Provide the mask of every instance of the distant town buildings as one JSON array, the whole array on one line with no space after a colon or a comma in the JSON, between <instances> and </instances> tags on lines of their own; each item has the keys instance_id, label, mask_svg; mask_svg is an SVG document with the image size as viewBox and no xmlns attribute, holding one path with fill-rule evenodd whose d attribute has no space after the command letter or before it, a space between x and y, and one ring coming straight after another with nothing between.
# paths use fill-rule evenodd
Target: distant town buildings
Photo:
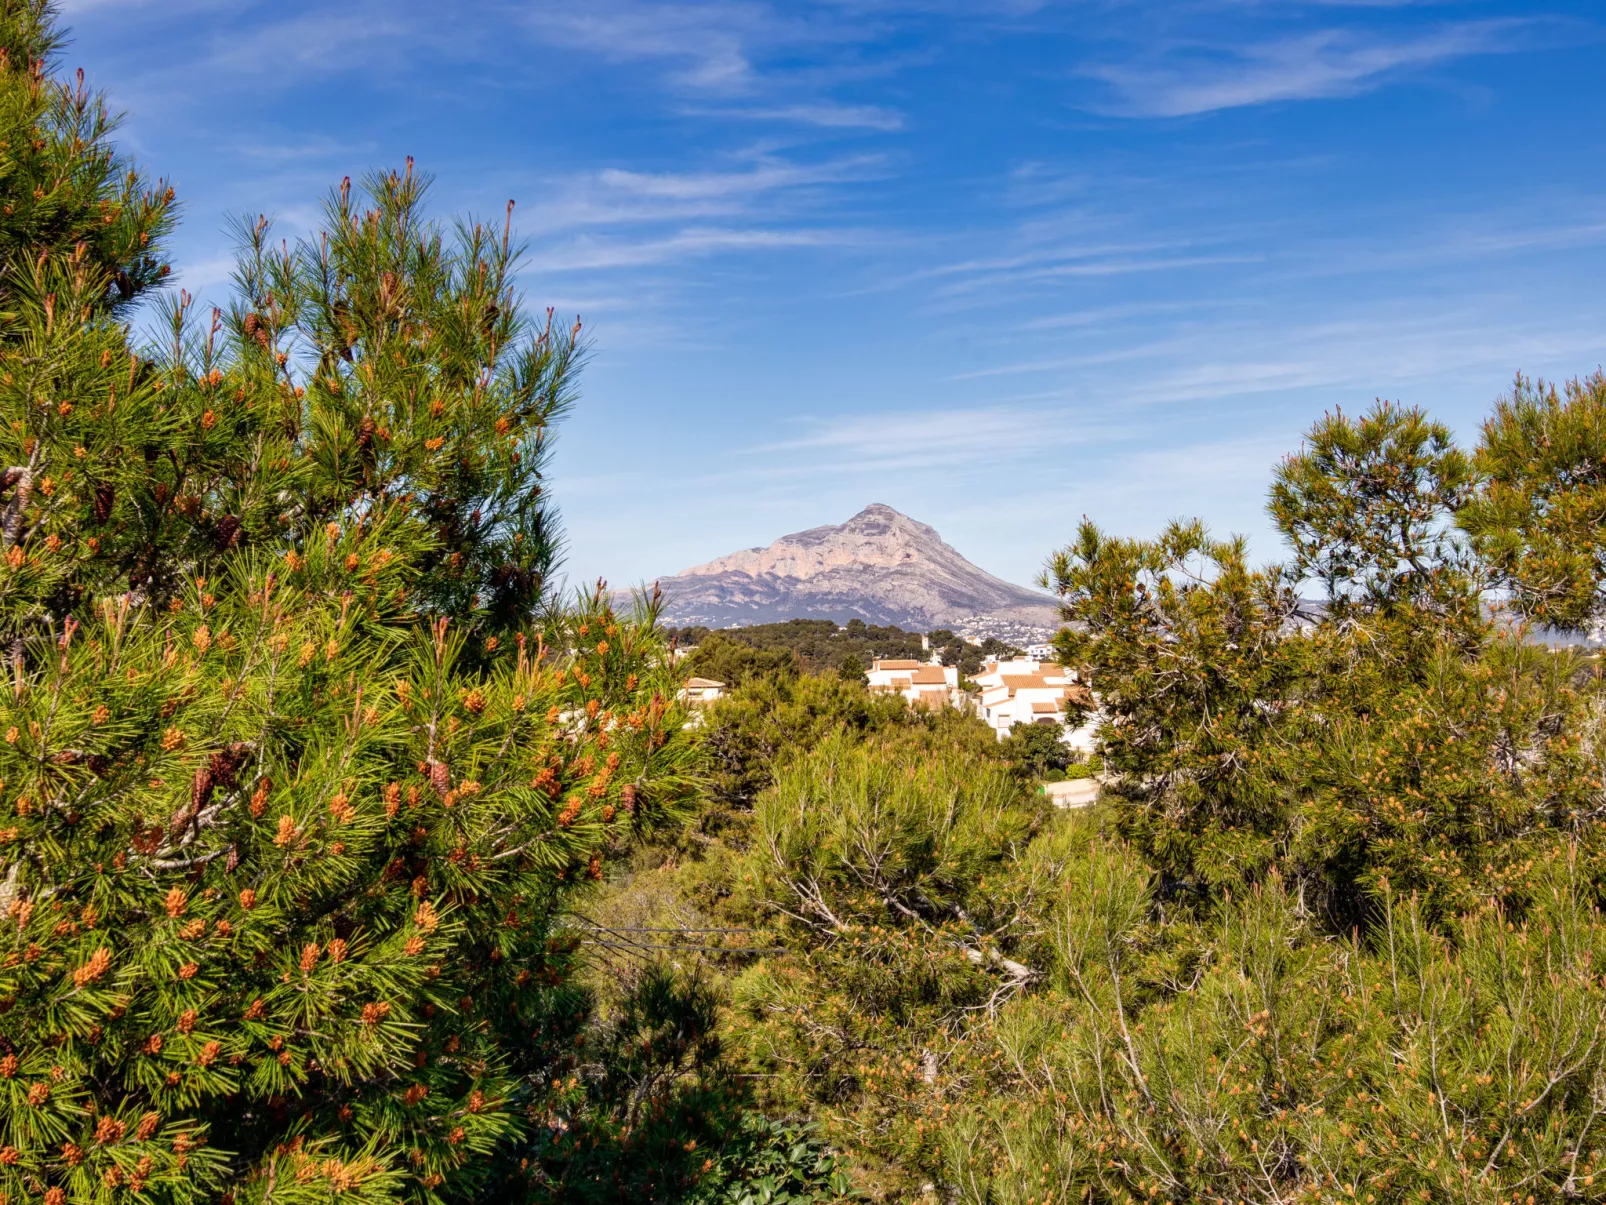
<instances>
[{"instance_id":1,"label":"distant town buildings","mask_svg":"<svg viewBox=\"0 0 1606 1205\"><path fill-rule=\"evenodd\" d=\"M1095 752L1094 732L1097 725L1097 699L1075 671L1059 664L1042 628L1030 632L1036 639L1024 640L1027 655L1001 660L996 657L983 663L981 670L962 679L959 667L940 664L941 651L932 648L929 637L920 637L928 659L875 657L865 677L870 693L899 696L913 706L934 710L948 706L980 717L1001 741L1019 724L1055 726L1064 742L1081 755ZM727 683L693 676L680 690L679 699L696 708L727 696ZM1066 709L1069 703L1081 717L1075 723L1068 721ZM676 660L696 650L690 647L676 649ZM703 719L695 713L689 722L693 727Z\"/></svg>"},{"instance_id":2,"label":"distant town buildings","mask_svg":"<svg viewBox=\"0 0 1606 1205\"><path fill-rule=\"evenodd\" d=\"M962 691L957 668L907 659L877 659L866 676L872 693L898 694L916 706L931 708L950 706L979 715L1001 741L1016 724L1040 724L1060 727L1064 741L1083 754L1093 750L1093 717L1073 726L1067 722L1065 706L1068 701L1091 709L1095 704L1092 694L1073 672L1046 658L1030 657L985 663L981 672L971 677Z\"/></svg>"},{"instance_id":3,"label":"distant town buildings","mask_svg":"<svg viewBox=\"0 0 1606 1205\"><path fill-rule=\"evenodd\" d=\"M984 615L970 615L950 623L950 628L971 644L979 645L989 638L997 639L1018 648L1026 648L1033 645L1042 645L1053 637L1055 629Z\"/></svg>"}]
</instances>

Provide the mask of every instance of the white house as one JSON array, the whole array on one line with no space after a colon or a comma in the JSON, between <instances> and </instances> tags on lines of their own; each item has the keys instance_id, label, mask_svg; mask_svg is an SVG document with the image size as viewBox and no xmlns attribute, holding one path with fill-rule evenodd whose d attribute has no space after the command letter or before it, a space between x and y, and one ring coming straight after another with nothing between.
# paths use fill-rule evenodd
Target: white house
<instances>
[{"instance_id":1,"label":"white house","mask_svg":"<svg viewBox=\"0 0 1606 1205\"><path fill-rule=\"evenodd\" d=\"M901 695L914 705L935 708L960 705L961 697L958 687L958 669L906 659L877 659L867 674L869 688L874 693L892 693Z\"/></svg>"},{"instance_id":2,"label":"white house","mask_svg":"<svg viewBox=\"0 0 1606 1205\"><path fill-rule=\"evenodd\" d=\"M1057 725L1062 728L1062 739L1081 752L1092 752L1095 716L1073 729L1065 722L1064 705L1068 699L1087 707L1095 702L1087 686L1078 681L1076 673L1054 662L1032 657L1000 662L990 662L972 679L979 691L975 703L977 713L994 731L999 740L1003 740L1017 723Z\"/></svg>"},{"instance_id":3,"label":"white house","mask_svg":"<svg viewBox=\"0 0 1606 1205\"><path fill-rule=\"evenodd\" d=\"M720 681L696 677L689 678L678 694L679 699L686 704L701 705L723 697L726 692L726 684Z\"/></svg>"}]
</instances>

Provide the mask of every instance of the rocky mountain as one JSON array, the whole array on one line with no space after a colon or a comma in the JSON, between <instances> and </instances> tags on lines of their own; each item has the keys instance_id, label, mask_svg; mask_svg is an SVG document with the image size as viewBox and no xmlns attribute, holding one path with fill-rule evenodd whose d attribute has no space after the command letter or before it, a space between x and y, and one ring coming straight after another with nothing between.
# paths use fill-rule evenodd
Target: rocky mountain
<instances>
[{"instance_id":1,"label":"rocky mountain","mask_svg":"<svg viewBox=\"0 0 1606 1205\"><path fill-rule=\"evenodd\" d=\"M724 627L801 618L827 618L842 624L854 618L921 631L945 627L960 631L1002 626L1023 635L1054 630L1059 624L1052 597L1006 582L981 570L944 542L934 529L882 504L872 504L841 525L819 527L781 537L767 547L739 551L662 580L666 623Z\"/></svg>"}]
</instances>

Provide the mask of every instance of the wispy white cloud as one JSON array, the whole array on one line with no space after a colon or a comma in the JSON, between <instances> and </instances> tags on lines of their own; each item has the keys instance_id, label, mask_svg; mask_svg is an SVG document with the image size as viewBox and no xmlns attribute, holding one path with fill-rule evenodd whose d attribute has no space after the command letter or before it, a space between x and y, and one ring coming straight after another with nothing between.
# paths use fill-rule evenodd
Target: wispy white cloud
<instances>
[{"instance_id":1,"label":"wispy white cloud","mask_svg":"<svg viewBox=\"0 0 1606 1205\"><path fill-rule=\"evenodd\" d=\"M986 291L1005 283L1015 286L1026 284L1076 279L1114 277L1212 267L1253 264L1263 261L1264 256L1255 252L1166 256L1118 256L1094 257L1028 269L974 276L966 280L949 284L939 291L946 296Z\"/></svg>"},{"instance_id":2,"label":"wispy white cloud","mask_svg":"<svg viewBox=\"0 0 1606 1205\"><path fill-rule=\"evenodd\" d=\"M904 114L895 109L882 106L845 104L831 101L816 101L763 107L729 108L714 110L693 110L697 115L755 121L795 124L825 129L864 130L891 132L903 129L907 123Z\"/></svg>"},{"instance_id":3,"label":"wispy white cloud","mask_svg":"<svg viewBox=\"0 0 1606 1205\"><path fill-rule=\"evenodd\" d=\"M749 252L884 241L887 236L833 222L820 190L882 173L884 160L866 154L811 163L763 157L737 170L671 172L608 168L539 184L537 203L523 219L542 233L536 258L542 270L558 272L650 266L725 252Z\"/></svg>"},{"instance_id":4,"label":"wispy white cloud","mask_svg":"<svg viewBox=\"0 0 1606 1205\"><path fill-rule=\"evenodd\" d=\"M394 63L412 57L425 28L417 15L405 7L366 1L337 10L304 12L213 38L204 67L208 72L248 78L278 74L282 80L301 71L337 66L345 70L354 65L370 67L380 60Z\"/></svg>"},{"instance_id":5,"label":"wispy white cloud","mask_svg":"<svg viewBox=\"0 0 1606 1205\"><path fill-rule=\"evenodd\" d=\"M1127 322L1132 319L1151 319L1159 316L1195 313L1205 310L1222 308L1234 303L1223 301L1204 302L1192 300L1184 301L1134 302L1046 315L1026 320L1019 325L1018 330L1024 332L1062 331L1079 328L1102 328Z\"/></svg>"},{"instance_id":6,"label":"wispy white cloud","mask_svg":"<svg viewBox=\"0 0 1606 1205\"><path fill-rule=\"evenodd\" d=\"M901 466L929 467L967 463L978 467L1002 457L1019 458L1025 450L1024 432L1033 432L1030 442L1034 449L1069 446L1117 437L1122 431L1110 425L1079 422L1073 409L1061 405L1040 406L999 405L857 414L809 420L804 434L748 449L751 455L783 461L806 457L820 456L837 471L870 472Z\"/></svg>"},{"instance_id":7,"label":"wispy white cloud","mask_svg":"<svg viewBox=\"0 0 1606 1205\"><path fill-rule=\"evenodd\" d=\"M1376 87L1410 69L1427 67L1468 56L1510 52L1528 46L1533 23L1515 20L1488 20L1448 24L1429 30L1394 37L1342 29L1327 29L1231 46L1196 43L1170 46L1158 61L1086 65L1080 73L1111 85L1117 96L1104 110L1126 116L1176 117L1273 102L1350 96Z\"/></svg>"},{"instance_id":8,"label":"wispy white cloud","mask_svg":"<svg viewBox=\"0 0 1606 1205\"><path fill-rule=\"evenodd\" d=\"M687 228L662 237L639 239L604 239L586 235L560 245L543 246L538 259L543 272L569 272L649 266L730 251L764 251L845 245L873 240L873 233L843 229L747 229Z\"/></svg>"},{"instance_id":9,"label":"wispy white cloud","mask_svg":"<svg viewBox=\"0 0 1606 1205\"><path fill-rule=\"evenodd\" d=\"M582 6L540 6L530 12L529 27L534 37L551 44L588 51L614 62L648 60L672 63L675 83L701 90L741 93L750 90L755 81L754 53L786 40L795 23L785 20L767 5L751 3L643 3L638 0L595 0Z\"/></svg>"},{"instance_id":10,"label":"wispy white cloud","mask_svg":"<svg viewBox=\"0 0 1606 1205\"><path fill-rule=\"evenodd\" d=\"M839 159L817 164L771 161L761 163L748 171L684 173L647 172L608 168L597 173L596 180L603 187L623 194L670 201L695 201L720 200L790 188L863 178L867 170L885 165L884 157L867 155Z\"/></svg>"}]
</instances>

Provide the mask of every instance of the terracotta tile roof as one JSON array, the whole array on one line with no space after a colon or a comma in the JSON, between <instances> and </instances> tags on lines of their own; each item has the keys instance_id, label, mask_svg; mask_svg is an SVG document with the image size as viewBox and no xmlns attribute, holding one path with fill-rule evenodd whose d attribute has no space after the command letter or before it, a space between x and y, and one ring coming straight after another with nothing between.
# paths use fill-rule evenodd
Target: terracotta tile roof
<instances>
[{"instance_id":1,"label":"terracotta tile roof","mask_svg":"<svg viewBox=\"0 0 1606 1205\"><path fill-rule=\"evenodd\" d=\"M945 685L946 679L943 669L937 666L923 666L912 675L912 682L917 685Z\"/></svg>"},{"instance_id":2,"label":"terracotta tile roof","mask_svg":"<svg viewBox=\"0 0 1606 1205\"><path fill-rule=\"evenodd\" d=\"M1034 714L1054 714L1058 712L1058 705L1052 702L1040 702L1032 702L1032 709Z\"/></svg>"},{"instance_id":3,"label":"terracotta tile roof","mask_svg":"<svg viewBox=\"0 0 1606 1205\"><path fill-rule=\"evenodd\" d=\"M1021 675L1007 675L1002 675L1002 684L1012 689L1048 689L1052 686L1041 674Z\"/></svg>"},{"instance_id":4,"label":"terracotta tile roof","mask_svg":"<svg viewBox=\"0 0 1606 1205\"><path fill-rule=\"evenodd\" d=\"M892 689L899 691L906 690L910 688L912 684L910 678L902 677L894 677L891 682Z\"/></svg>"},{"instance_id":5,"label":"terracotta tile roof","mask_svg":"<svg viewBox=\"0 0 1606 1205\"><path fill-rule=\"evenodd\" d=\"M695 677L688 679L685 685L689 689L699 689L724 688L726 684L720 681Z\"/></svg>"},{"instance_id":6,"label":"terracotta tile roof","mask_svg":"<svg viewBox=\"0 0 1606 1205\"><path fill-rule=\"evenodd\" d=\"M873 666L873 670L912 670L920 668L922 663L916 660L877 660Z\"/></svg>"}]
</instances>

